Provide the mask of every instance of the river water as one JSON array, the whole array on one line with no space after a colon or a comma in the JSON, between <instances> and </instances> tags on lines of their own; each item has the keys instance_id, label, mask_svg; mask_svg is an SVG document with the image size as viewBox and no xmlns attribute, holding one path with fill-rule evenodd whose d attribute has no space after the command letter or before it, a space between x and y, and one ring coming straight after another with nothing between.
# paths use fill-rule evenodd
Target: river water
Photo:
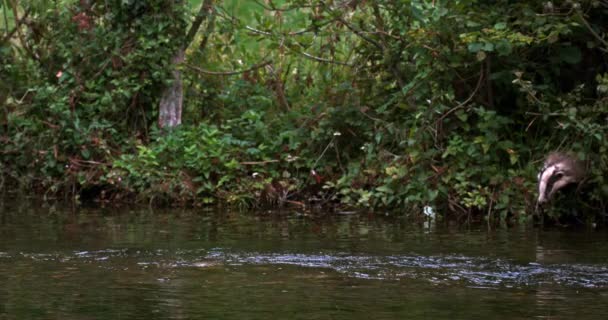
<instances>
[{"instance_id":1,"label":"river water","mask_svg":"<svg viewBox=\"0 0 608 320\"><path fill-rule=\"evenodd\" d=\"M608 312L608 230L545 229L529 227L488 230L484 227L450 226L444 223L433 226L418 225L406 219L367 214L308 216L293 212L242 213L226 210L85 209L22 203L0 203L0 319L376 319L606 319Z\"/></svg>"}]
</instances>

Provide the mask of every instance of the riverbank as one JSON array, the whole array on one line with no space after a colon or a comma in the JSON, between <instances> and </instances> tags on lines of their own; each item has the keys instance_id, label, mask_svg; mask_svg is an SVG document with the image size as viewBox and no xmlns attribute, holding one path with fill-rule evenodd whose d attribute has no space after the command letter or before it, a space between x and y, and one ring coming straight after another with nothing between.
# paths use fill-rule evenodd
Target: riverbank
<instances>
[{"instance_id":1,"label":"riverbank","mask_svg":"<svg viewBox=\"0 0 608 320\"><path fill-rule=\"evenodd\" d=\"M186 1L155 0L146 2L109 0L113 5L100 6L90 1L67 1L64 6L27 1L12 1L0 8L0 62L0 188L48 197L112 203L133 202L179 207L224 204L239 207L347 207L424 213L425 206L460 217L507 223L529 222L536 203L536 176L548 152L567 150L589 165L584 197L563 196L579 203L556 203L547 214L556 219L573 215L583 221L602 221L608 195L608 127L605 123L608 107L608 73L605 14L601 2L502 2L491 6L481 2L357 2L336 4L315 0L304 6L300 1L282 0L270 3L235 1Z\"/></svg>"}]
</instances>

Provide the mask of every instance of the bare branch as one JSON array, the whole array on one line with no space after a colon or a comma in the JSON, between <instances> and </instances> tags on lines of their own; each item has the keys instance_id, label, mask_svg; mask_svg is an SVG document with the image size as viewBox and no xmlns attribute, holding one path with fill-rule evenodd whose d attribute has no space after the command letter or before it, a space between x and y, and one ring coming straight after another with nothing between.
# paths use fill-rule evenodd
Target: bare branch
<instances>
[{"instance_id":1,"label":"bare branch","mask_svg":"<svg viewBox=\"0 0 608 320\"><path fill-rule=\"evenodd\" d=\"M18 30L21 26L26 20L29 15L30 12L29 7L25 12L23 16L19 19L18 19L14 28L6 34L6 35L2 40L1 42L3 43L9 40Z\"/></svg>"},{"instance_id":2,"label":"bare branch","mask_svg":"<svg viewBox=\"0 0 608 320\"><path fill-rule=\"evenodd\" d=\"M269 36L273 35L272 34L271 32L268 32L257 29L254 28L249 26L245 26L245 30L246 29L254 33Z\"/></svg>"},{"instance_id":3,"label":"bare branch","mask_svg":"<svg viewBox=\"0 0 608 320\"><path fill-rule=\"evenodd\" d=\"M578 15L586 27L595 38L603 44L606 48L602 49L601 50L605 52L608 52L608 42L605 40L598 34L595 31L589 23L579 11L579 13Z\"/></svg>"},{"instance_id":4,"label":"bare branch","mask_svg":"<svg viewBox=\"0 0 608 320\"><path fill-rule=\"evenodd\" d=\"M334 64L352 67L354 65L345 62L337 61L323 58L316 56L314 56L305 52L297 52L307 58L317 62Z\"/></svg>"},{"instance_id":5,"label":"bare branch","mask_svg":"<svg viewBox=\"0 0 608 320\"><path fill-rule=\"evenodd\" d=\"M441 116L437 121L438 122L442 121L444 119L449 115L457 110L461 109L463 107L471 101L480 88L484 77L483 66L481 71L480 69L480 75L477 84L475 88L471 94L467 99L448 111Z\"/></svg>"},{"instance_id":6,"label":"bare branch","mask_svg":"<svg viewBox=\"0 0 608 320\"><path fill-rule=\"evenodd\" d=\"M199 11L186 36L184 43L184 47L187 48L194 38L204 20L205 20L211 15L213 10L212 8L213 0L205 0L201 6Z\"/></svg>"},{"instance_id":7,"label":"bare branch","mask_svg":"<svg viewBox=\"0 0 608 320\"><path fill-rule=\"evenodd\" d=\"M266 10L270 11L285 12L293 10L298 10L304 8L313 8L321 6L319 5L302 5L298 6L294 5L283 8L278 8L275 4L270 1L270 6L267 5L263 3L258 0L254 0L255 3L260 6Z\"/></svg>"},{"instance_id":8,"label":"bare branch","mask_svg":"<svg viewBox=\"0 0 608 320\"><path fill-rule=\"evenodd\" d=\"M371 44L380 50L384 50L384 48L381 44L374 40L368 37L363 31L359 30L354 27L340 16L336 15L333 11L326 6L325 9L327 11L334 16L336 16L336 19L343 24L350 30L356 34L358 36Z\"/></svg>"},{"instance_id":9,"label":"bare branch","mask_svg":"<svg viewBox=\"0 0 608 320\"><path fill-rule=\"evenodd\" d=\"M200 73L208 75L227 76L238 75L247 72L262 68L272 63L272 61L268 60L252 66L251 68L245 70L237 71L213 71L205 70L201 68L188 64L184 65L191 69Z\"/></svg>"}]
</instances>

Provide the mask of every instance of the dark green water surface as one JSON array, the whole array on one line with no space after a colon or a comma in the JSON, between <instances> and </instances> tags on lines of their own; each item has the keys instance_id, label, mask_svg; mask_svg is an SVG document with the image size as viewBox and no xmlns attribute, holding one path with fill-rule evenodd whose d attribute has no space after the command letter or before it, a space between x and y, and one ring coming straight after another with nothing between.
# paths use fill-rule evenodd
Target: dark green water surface
<instances>
[{"instance_id":1,"label":"dark green water surface","mask_svg":"<svg viewBox=\"0 0 608 320\"><path fill-rule=\"evenodd\" d=\"M401 219L364 214L341 215L318 218L292 213L239 213L227 211L184 210L159 210L75 209L14 203L0 205L0 319L375 319L608 319L608 232L604 230L541 229L528 227L488 231L484 228L438 226L426 228Z\"/></svg>"}]
</instances>

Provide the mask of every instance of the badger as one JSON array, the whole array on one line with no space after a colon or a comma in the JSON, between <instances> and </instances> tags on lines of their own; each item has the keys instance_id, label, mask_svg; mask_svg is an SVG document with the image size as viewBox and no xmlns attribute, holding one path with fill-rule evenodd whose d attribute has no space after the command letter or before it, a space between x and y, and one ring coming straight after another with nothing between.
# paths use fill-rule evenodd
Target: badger
<instances>
[{"instance_id":1,"label":"badger","mask_svg":"<svg viewBox=\"0 0 608 320\"><path fill-rule=\"evenodd\" d=\"M563 189L568 186L578 185L584 179L585 173L584 163L576 157L565 153L555 152L548 155L538 176L538 195L537 204L542 206L550 201L556 192Z\"/></svg>"}]
</instances>

